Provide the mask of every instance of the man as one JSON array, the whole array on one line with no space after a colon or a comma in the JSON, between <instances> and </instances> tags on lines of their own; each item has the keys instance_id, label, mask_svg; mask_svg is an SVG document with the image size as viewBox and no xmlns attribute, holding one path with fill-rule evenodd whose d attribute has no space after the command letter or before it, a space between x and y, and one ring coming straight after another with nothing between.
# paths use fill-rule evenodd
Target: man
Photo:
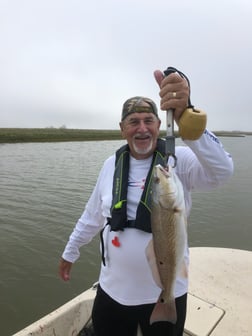
<instances>
[{"instance_id":1,"label":"man","mask_svg":"<svg viewBox=\"0 0 252 336\"><path fill-rule=\"evenodd\" d=\"M134 97L127 100L123 106L120 126L123 138L125 138L128 146L119 149L116 154L106 160L100 173L96 185L84 211L68 241L60 262L59 271L61 278L66 281L70 278L71 265L79 258L79 249L82 245L87 244L102 228L102 254L103 260L99 280L99 285L93 309L92 316L96 336L135 336L139 324L144 336L155 335L171 335L182 336L186 314L186 305L188 286L188 279L177 278L175 289L177 316L177 321L175 325L169 322L156 322L150 325L150 316L160 293L160 289L154 282L145 254L145 249L153 235L147 225L149 215L142 220L144 211L141 207L140 199L146 191L145 184L150 168L153 164L152 160L160 141L158 140L160 123L155 103L150 99L143 97ZM191 206L191 190L210 189L224 183L231 175L233 171L232 159L224 150L218 139L211 132L205 131L199 139L194 141L184 139L187 146L176 147L177 164L175 170L183 185L187 215L189 215ZM177 123L188 105L189 97L189 88L187 80L175 72L164 78L161 71L155 71L154 75L160 87L161 109L165 110L172 108L174 112L174 117ZM187 247L184 257L187 266L189 257Z\"/></svg>"}]
</instances>

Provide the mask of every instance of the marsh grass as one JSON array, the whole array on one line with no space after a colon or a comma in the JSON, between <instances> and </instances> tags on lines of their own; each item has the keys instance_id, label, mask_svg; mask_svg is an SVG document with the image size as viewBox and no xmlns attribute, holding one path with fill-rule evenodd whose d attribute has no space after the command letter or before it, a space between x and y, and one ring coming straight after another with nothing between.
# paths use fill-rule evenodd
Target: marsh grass
<instances>
[{"instance_id":1,"label":"marsh grass","mask_svg":"<svg viewBox=\"0 0 252 336\"><path fill-rule=\"evenodd\" d=\"M122 139L120 130L103 130L81 129L54 128L0 128L0 143L9 143L32 142L56 142L79 141L87 141L116 140L120 140ZM231 132L219 131L214 133L219 136L237 136L252 135L252 132L239 133L241 132ZM165 137L165 132L163 129L160 133L160 137ZM179 136L175 130L175 137Z\"/></svg>"},{"instance_id":2,"label":"marsh grass","mask_svg":"<svg viewBox=\"0 0 252 336\"><path fill-rule=\"evenodd\" d=\"M121 139L121 135L119 130L88 130L74 129L70 129L58 128L60 129L52 128L0 128L0 143L7 143L30 142L53 142L76 141L115 140Z\"/></svg>"}]
</instances>

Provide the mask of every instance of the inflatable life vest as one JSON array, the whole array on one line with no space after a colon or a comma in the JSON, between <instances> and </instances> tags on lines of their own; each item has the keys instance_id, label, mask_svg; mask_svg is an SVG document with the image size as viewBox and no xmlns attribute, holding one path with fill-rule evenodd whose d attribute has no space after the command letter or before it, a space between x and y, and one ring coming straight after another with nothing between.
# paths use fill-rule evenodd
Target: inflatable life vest
<instances>
[{"instance_id":1,"label":"inflatable life vest","mask_svg":"<svg viewBox=\"0 0 252 336\"><path fill-rule=\"evenodd\" d=\"M142 195L136 211L136 220L127 220L127 193L128 187L129 165L129 158L130 152L128 144L123 146L116 152L115 169L113 183L113 194L111 210L111 218L107 218L108 222L107 224L111 226L111 231L115 231L124 230L124 228L136 228L150 233L152 232L151 227L151 183L153 167L158 164L166 165L165 158L165 141L161 139L158 139L156 148L154 152L152 162L147 177Z\"/></svg>"}]
</instances>

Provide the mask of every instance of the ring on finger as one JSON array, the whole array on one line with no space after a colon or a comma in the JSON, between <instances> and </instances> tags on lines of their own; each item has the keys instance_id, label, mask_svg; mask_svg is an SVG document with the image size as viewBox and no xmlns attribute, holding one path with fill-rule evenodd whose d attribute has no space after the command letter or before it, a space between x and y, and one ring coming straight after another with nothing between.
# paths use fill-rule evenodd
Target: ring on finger
<instances>
[{"instance_id":1,"label":"ring on finger","mask_svg":"<svg viewBox=\"0 0 252 336\"><path fill-rule=\"evenodd\" d=\"M177 94L176 92L172 92L172 97L175 98L176 98Z\"/></svg>"}]
</instances>

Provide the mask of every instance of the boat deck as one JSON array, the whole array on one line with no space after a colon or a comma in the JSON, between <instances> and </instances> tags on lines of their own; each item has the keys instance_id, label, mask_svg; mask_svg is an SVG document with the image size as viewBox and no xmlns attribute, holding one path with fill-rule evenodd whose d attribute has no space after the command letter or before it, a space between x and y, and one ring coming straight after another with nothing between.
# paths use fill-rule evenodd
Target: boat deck
<instances>
[{"instance_id":1,"label":"boat deck","mask_svg":"<svg viewBox=\"0 0 252 336\"><path fill-rule=\"evenodd\" d=\"M191 257L189 291L188 299L187 316L184 336L225 336L227 335L252 336L252 291L251 287L252 281L252 251L248 251L219 248L196 247L190 249ZM12 336L63 336L78 335L81 330L90 316L94 297L96 292L96 289L89 289L56 310ZM142 336L139 331L138 336Z\"/></svg>"},{"instance_id":2,"label":"boat deck","mask_svg":"<svg viewBox=\"0 0 252 336\"><path fill-rule=\"evenodd\" d=\"M190 269L190 276L187 320L185 327L185 335L202 336L222 336L227 335L252 336L252 251L246 251L234 249L197 247L190 249L190 258L191 262Z\"/></svg>"}]
</instances>

